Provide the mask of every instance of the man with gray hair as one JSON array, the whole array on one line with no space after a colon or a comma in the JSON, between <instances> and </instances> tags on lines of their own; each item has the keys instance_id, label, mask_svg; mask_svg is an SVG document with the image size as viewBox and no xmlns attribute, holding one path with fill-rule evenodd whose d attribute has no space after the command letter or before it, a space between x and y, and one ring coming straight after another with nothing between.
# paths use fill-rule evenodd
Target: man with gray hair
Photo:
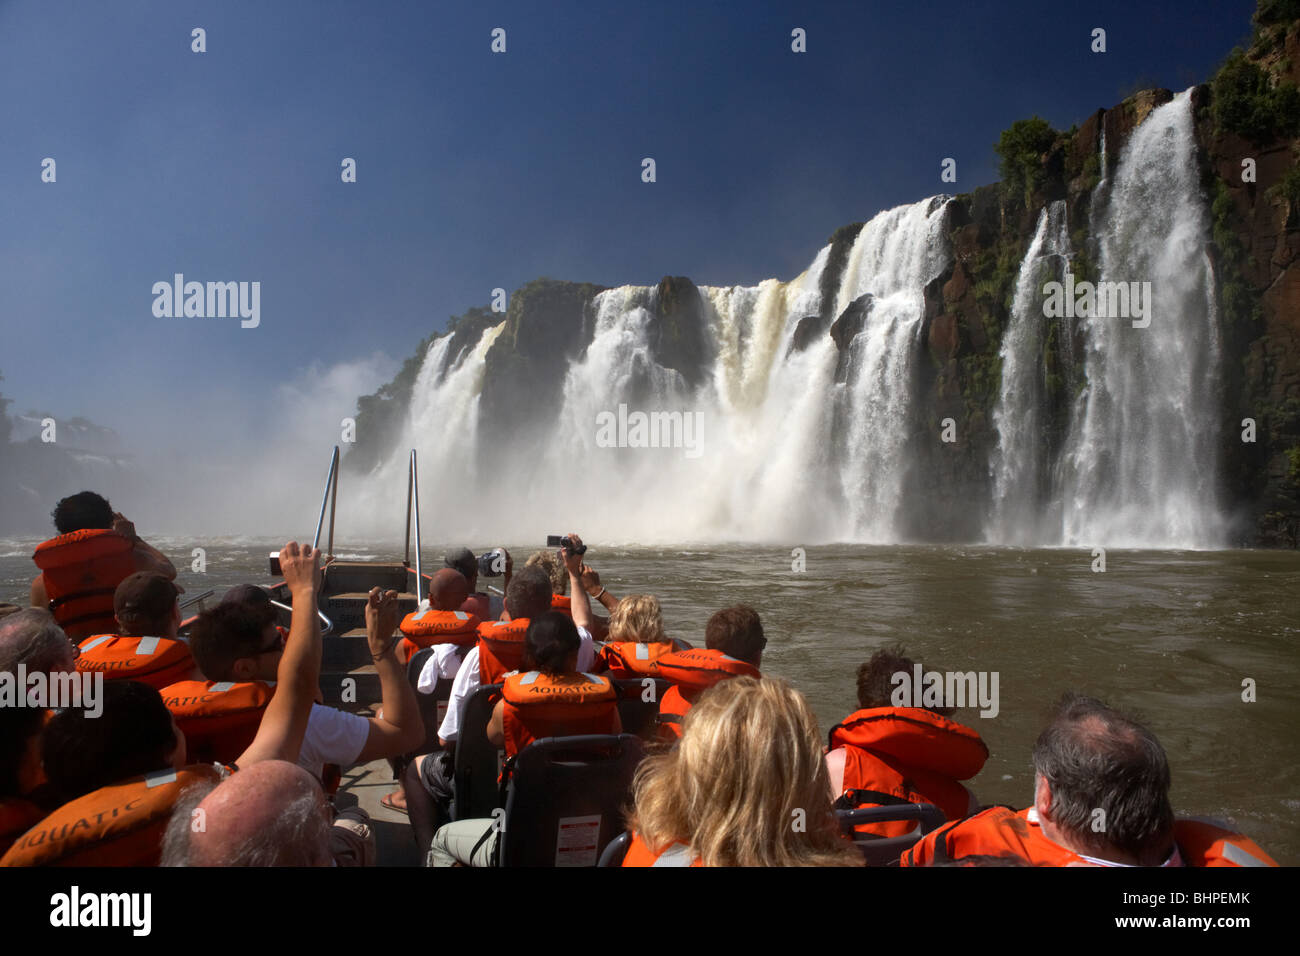
<instances>
[{"instance_id":1,"label":"man with gray hair","mask_svg":"<svg viewBox=\"0 0 1300 956\"><path fill-rule=\"evenodd\" d=\"M301 767L283 760L263 761L231 775L219 784L199 784L188 789L175 806L163 842L161 866L366 866L374 863L374 839L364 812L343 813L330 825L333 811L316 779Z\"/></svg>"},{"instance_id":2,"label":"man with gray hair","mask_svg":"<svg viewBox=\"0 0 1300 956\"><path fill-rule=\"evenodd\" d=\"M28 673L70 673L75 671L75 660L79 652L50 612L42 608L28 608L0 617L0 670L16 674L18 665L22 663Z\"/></svg>"},{"instance_id":3,"label":"man with gray hair","mask_svg":"<svg viewBox=\"0 0 1300 956\"><path fill-rule=\"evenodd\" d=\"M47 781L42 765L42 733L48 712L38 707L0 707L0 854L4 853L18 836L59 805L60 801ZM77 650L50 612L44 609L30 608L6 614L0 620L0 671L17 675L21 664L26 674L41 673L48 675L74 672Z\"/></svg>"},{"instance_id":4,"label":"man with gray hair","mask_svg":"<svg viewBox=\"0 0 1300 956\"><path fill-rule=\"evenodd\" d=\"M934 831L901 855L900 863L908 867L944 864L970 857L1015 857L1034 865L1128 867L1227 866L1276 866L1275 862L1250 840L1215 823L1191 819L1176 820L1168 797L1170 771L1166 754L1156 737L1140 723L1093 698L1067 694L1061 699L1053 720L1039 737L1032 753L1035 770L1034 806L1020 812L997 806Z\"/></svg>"}]
</instances>

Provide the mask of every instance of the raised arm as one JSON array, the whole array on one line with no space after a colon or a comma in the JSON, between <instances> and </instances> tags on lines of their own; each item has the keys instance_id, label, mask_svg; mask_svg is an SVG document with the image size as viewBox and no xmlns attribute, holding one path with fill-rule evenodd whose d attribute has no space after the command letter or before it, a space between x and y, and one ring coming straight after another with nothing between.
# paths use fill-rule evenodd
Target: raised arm
<instances>
[{"instance_id":1,"label":"raised arm","mask_svg":"<svg viewBox=\"0 0 1300 956\"><path fill-rule=\"evenodd\" d=\"M170 580L174 580L177 575L174 565L164 554L140 538L136 532L134 524L120 513L114 513L112 530L126 537L132 542L134 559L137 571L151 571L162 575Z\"/></svg>"},{"instance_id":2,"label":"raised arm","mask_svg":"<svg viewBox=\"0 0 1300 956\"><path fill-rule=\"evenodd\" d=\"M273 758L296 763L305 734L312 706L318 691L321 657L321 642L317 609L317 597L320 584L320 550L290 541L280 551L281 570L292 599L292 616L290 629L278 667L276 692L264 713L255 738L236 762L240 767Z\"/></svg>"},{"instance_id":3,"label":"raised arm","mask_svg":"<svg viewBox=\"0 0 1300 956\"><path fill-rule=\"evenodd\" d=\"M619 599L602 586L600 576L596 570L584 564L580 575L582 587L591 598L597 600L611 613L618 607Z\"/></svg>"},{"instance_id":4,"label":"raised arm","mask_svg":"<svg viewBox=\"0 0 1300 956\"><path fill-rule=\"evenodd\" d=\"M567 547L563 547L558 554L569 574L571 596L570 609L575 626L589 630L592 622L592 615L587 593L583 588L580 577L582 568L581 555L570 552ZM581 538L575 534L569 534L576 548L581 546Z\"/></svg>"},{"instance_id":5,"label":"raised arm","mask_svg":"<svg viewBox=\"0 0 1300 956\"><path fill-rule=\"evenodd\" d=\"M366 742L356 762L365 763L378 758L397 756L415 750L424 740L425 730L414 690L396 656L394 635L400 620L398 593L392 589L382 593L376 586L369 593L365 614L368 646L381 684L382 702L382 716L369 719L370 728Z\"/></svg>"}]
</instances>

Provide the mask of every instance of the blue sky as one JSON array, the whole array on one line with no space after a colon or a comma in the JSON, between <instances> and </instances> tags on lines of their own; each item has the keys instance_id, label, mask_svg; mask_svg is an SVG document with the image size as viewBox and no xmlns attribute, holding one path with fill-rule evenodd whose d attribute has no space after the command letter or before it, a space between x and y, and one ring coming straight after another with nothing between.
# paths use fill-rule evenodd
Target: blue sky
<instances>
[{"instance_id":1,"label":"blue sky","mask_svg":"<svg viewBox=\"0 0 1300 956\"><path fill-rule=\"evenodd\" d=\"M1183 88L1204 79L1249 29L1252 0L1206 4L1096 1L1076 9L1033 3L314 3L46 2L11 0L0 6L0 386L16 405L110 424L131 444L197 429L208 441L232 442L259 432L289 389L369 390L446 318L540 275L618 286L684 273L702 284L744 284L800 273L835 227L937 192L962 192L997 178L992 143L1010 122L1037 113L1062 129L1144 85ZM244 331L234 319L154 318L151 286L178 271L195 280L261 281L261 327ZM358 183L340 183L342 157L358 160ZM956 187L938 179L944 156L958 162ZM1090 31L1106 28L1108 52L1090 53ZM807 30L807 54L790 52L792 28ZM489 51L493 27L506 29L507 53ZM58 183L40 182L40 162L56 159ZM190 52L190 30L207 31L207 53ZM641 159L657 162L657 183L641 182Z\"/></svg>"}]
</instances>

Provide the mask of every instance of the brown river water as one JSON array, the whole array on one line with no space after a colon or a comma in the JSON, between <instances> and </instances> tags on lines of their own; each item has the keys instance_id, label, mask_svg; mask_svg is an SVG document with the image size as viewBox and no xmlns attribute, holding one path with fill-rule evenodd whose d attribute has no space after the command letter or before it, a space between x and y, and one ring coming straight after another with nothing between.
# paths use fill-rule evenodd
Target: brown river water
<instances>
[{"instance_id":1,"label":"brown river water","mask_svg":"<svg viewBox=\"0 0 1300 956\"><path fill-rule=\"evenodd\" d=\"M1300 553L1259 551L1109 551L1104 572L1094 572L1091 552L1070 549L1024 550L970 546L832 546L808 548L801 572L789 548L713 545L671 550L591 544L588 560L615 595L647 591L661 598L668 632L702 645L704 624L714 609L745 602L759 611L769 638L762 670L789 680L809 698L824 731L856 708L854 669L878 647L899 642L929 670L998 673L998 714L985 719L969 707L954 716L980 731L992 757L970 785L981 802L1027 806L1032 798L1031 748L1055 699L1067 689L1087 693L1134 714L1154 731L1169 754L1173 775L1172 800L1177 813L1229 819L1285 865L1300 865ZM234 539L219 541L158 538L150 541L173 557L189 595L267 578L266 554L283 542ZM0 539L0 600L26 604L34 539ZM334 550L343 559L400 559L401 544L339 542ZM188 557L195 546L206 549L207 572L194 573ZM440 567L443 548L425 544L425 571ZM1243 681L1254 681L1255 702L1243 702ZM519 565L532 548L510 547Z\"/></svg>"}]
</instances>

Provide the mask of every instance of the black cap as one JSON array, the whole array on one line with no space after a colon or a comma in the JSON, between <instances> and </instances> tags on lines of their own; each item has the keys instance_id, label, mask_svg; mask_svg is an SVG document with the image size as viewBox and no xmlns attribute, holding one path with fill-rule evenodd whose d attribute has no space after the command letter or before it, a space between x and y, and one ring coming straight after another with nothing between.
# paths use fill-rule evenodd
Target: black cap
<instances>
[{"instance_id":1,"label":"black cap","mask_svg":"<svg viewBox=\"0 0 1300 956\"><path fill-rule=\"evenodd\" d=\"M241 584L230 588L221 599L220 604L242 603L257 605L269 605L271 600L270 596L266 590L261 587L250 584Z\"/></svg>"},{"instance_id":2,"label":"black cap","mask_svg":"<svg viewBox=\"0 0 1300 956\"><path fill-rule=\"evenodd\" d=\"M450 551L444 557L445 567L460 571L467 580L474 578L478 571L477 557L469 549L461 547Z\"/></svg>"}]
</instances>

